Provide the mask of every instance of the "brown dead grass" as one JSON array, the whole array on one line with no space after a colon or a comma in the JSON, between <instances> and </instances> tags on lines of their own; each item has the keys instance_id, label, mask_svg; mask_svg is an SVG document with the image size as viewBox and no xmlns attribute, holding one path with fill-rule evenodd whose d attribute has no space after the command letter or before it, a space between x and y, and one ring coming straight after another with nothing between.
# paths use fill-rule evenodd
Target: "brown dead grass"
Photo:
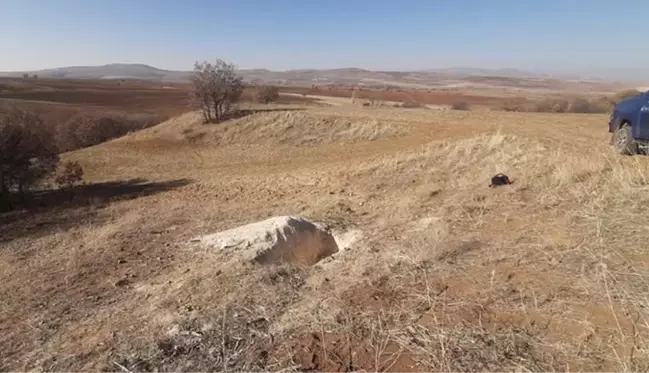
<instances>
[{"instance_id":1,"label":"brown dead grass","mask_svg":"<svg viewBox=\"0 0 649 373\"><path fill-rule=\"evenodd\" d=\"M357 99L381 101L404 102L415 102L421 105L450 105L457 102L466 102L473 105L494 106L501 105L508 100L509 95L503 95L502 92L490 92L480 95L466 92L444 89L432 90L419 90L405 89L391 90L369 89L357 90L356 95ZM282 87L281 92L296 93L307 95L338 97L351 99L355 87L332 87L327 86L315 88L295 87Z\"/></svg>"},{"instance_id":2,"label":"brown dead grass","mask_svg":"<svg viewBox=\"0 0 649 373\"><path fill-rule=\"evenodd\" d=\"M602 96L598 97L574 97L544 98L539 100L526 102L518 98L509 100L503 103L499 109L510 112L531 112L554 113L610 113L615 105L616 97L607 97Z\"/></svg>"},{"instance_id":3,"label":"brown dead grass","mask_svg":"<svg viewBox=\"0 0 649 373\"><path fill-rule=\"evenodd\" d=\"M317 370L340 371L597 370L638 371L647 369L647 273L649 261L643 246L649 237L643 221L649 163L644 157L619 157L608 148L605 115L552 114L339 107L303 111L260 113L205 130L204 141L186 141L183 131L197 128L190 115L109 143L65 155L82 163L91 182L140 178L158 182L185 179L192 181L152 192L129 192L124 198L94 194L76 204L1 218L9 237L0 241L1 365L6 370ZM260 267L219 253L190 250L185 243L189 238L279 214L301 215L331 224L336 231L362 230L361 241L310 268ZM365 136L342 138L340 122L365 128L385 123L396 130L374 138ZM515 182L509 187L488 189L489 177L503 171ZM311 132L323 139L302 147L291 141ZM289 125L297 131L279 142ZM233 131L227 142L216 136Z\"/></svg>"},{"instance_id":4,"label":"brown dead grass","mask_svg":"<svg viewBox=\"0 0 649 373\"><path fill-rule=\"evenodd\" d=\"M192 109L189 98L191 87L188 83L178 83L122 80L90 80L30 79L0 78L0 108L7 105L20 107L37 113L49 126L56 127L79 115L92 116L122 116L141 123L148 123L153 118L158 118L159 122L182 114ZM286 105L307 104L315 100L306 97L282 96L277 100L278 104ZM255 101L254 95L256 88L250 87L243 90L242 101L247 103Z\"/></svg>"},{"instance_id":5,"label":"brown dead grass","mask_svg":"<svg viewBox=\"0 0 649 373\"><path fill-rule=\"evenodd\" d=\"M153 130L159 135L166 133L172 138L178 140L183 139L196 144L209 144L222 146L229 145L293 145L297 146L338 143L340 144L376 140L400 135L406 133L406 126L400 127L374 119L353 121L343 116L328 115L315 115L311 113L305 113L303 108L276 108L263 110L229 122L215 125L206 125L201 122L200 113L191 113L162 124ZM149 133L139 133L136 138L146 138ZM181 133L177 131L179 125L183 127Z\"/></svg>"}]
</instances>

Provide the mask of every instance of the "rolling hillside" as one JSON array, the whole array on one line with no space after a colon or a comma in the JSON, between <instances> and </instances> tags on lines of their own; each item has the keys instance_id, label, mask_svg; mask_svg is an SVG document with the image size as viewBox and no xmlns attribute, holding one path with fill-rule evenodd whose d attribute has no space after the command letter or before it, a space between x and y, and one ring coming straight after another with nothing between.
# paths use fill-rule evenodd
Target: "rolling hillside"
<instances>
[{"instance_id":1,"label":"rolling hillside","mask_svg":"<svg viewBox=\"0 0 649 373\"><path fill-rule=\"evenodd\" d=\"M353 85L387 89L391 88L410 89L482 88L495 88L551 90L565 90L567 82L578 88L569 88L573 91L604 91L619 90L621 85L604 81L564 77L559 78L516 69L493 69L462 67L414 71L375 71L357 68L319 69L300 69L281 71L273 71L266 69L242 69L238 72L250 83L309 86L314 85ZM100 66L75 66L23 72L0 72L0 77L19 77L26 73L31 76L35 74L42 78L91 79L132 79L175 82L186 81L190 75L189 71L165 70L142 64L109 64Z\"/></svg>"}]
</instances>

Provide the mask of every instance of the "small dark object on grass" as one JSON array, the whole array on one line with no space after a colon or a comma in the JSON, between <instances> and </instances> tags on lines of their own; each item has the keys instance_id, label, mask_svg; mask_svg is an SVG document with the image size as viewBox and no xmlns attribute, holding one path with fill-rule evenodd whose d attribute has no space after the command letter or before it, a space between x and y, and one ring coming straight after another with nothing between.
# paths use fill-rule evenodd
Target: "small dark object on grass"
<instances>
[{"instance_id":1,"label":"small dark object on grass","mask_svg":"<svg viewBox=\"0 0 649 373\"><path fill-rule=\"evenodd\" d=\"M495 187L504 185L508 185L512 184L512 183L507 175L500 173L491 178L491 183L488 187Z\"/></svg>"}]
</instances>

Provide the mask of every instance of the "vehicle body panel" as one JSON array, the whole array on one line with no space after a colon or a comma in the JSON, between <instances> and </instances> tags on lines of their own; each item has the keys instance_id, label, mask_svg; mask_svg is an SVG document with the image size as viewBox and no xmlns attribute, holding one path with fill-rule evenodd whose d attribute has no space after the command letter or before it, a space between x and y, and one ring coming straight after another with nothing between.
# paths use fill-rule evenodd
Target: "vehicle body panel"
<instances>
[{"instance_id":1,"label":"vehicle body panel","mask_svg":"<svg viewBox=\"0 0 649 373\"><path fill-rule=\"evenodd\" d=\"M649 91L640 95L625 99L617 104L614 109L609 120L609 132L615 132L622 124L627 123L632 127L632 136L636 139L649 140Z\"/></svg>"}]
</instances>

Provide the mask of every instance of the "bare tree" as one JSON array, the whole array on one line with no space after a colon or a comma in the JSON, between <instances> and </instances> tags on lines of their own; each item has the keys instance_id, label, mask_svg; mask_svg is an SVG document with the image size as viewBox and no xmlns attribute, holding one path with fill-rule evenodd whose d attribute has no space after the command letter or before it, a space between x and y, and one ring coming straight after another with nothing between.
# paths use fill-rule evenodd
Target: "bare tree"
<instances>
[{"instance_id":1,"label":"bare tree","mask_svg":"<svg viewBox=\"0 0 649 373\"><path fill-rule=\"evenodd\" d=\"M200 107L202 111L205 123L210 122L214 116L212 112L210 92L210 78L213 72L213 68L212 65L206 62L200 63L196 62L191 77L191 81L193 85L192 97L196 105Z\"/></svg>"},{"instance_id":2,"label":"bare tree","mask_svg":"<svg viewBox=\"0 0 649 373\"><path fill-rule=\"evenodd\" d=\"M256 101L262 103L266 104L277 101L279 98L279 91L277 87L273 86L264 86L259 88L256 92L255 97Z\"/></svg>"},{"instance_id":3,"label":"bare tree","mask_svg":"<svg viewBox=\"0 0 649 373\"><path fill-rule=\"evenodd\" d=\"M241 77L236 74L235 66L222 60L217 60L214 65L205 61L201 63L196 62L192 73L191 80L194 87L193 94L194 101L202 110L205 122L218 122L231 112L234 103L238 101L243 91L243 82Z\"/></svg>"},{"instance_id":4,"label":"bare tree","mask_svg":"<svg viewBox=\"0 0 649 373\"><path fill-rule=\"evenodd\" d=\"M67 195L70 202L74 197L74 191L73 187L83 182L83 176L84 174L82 166L76 161L67 161L61 165L56 173L54 180L59 189L63 191Z\"/></svg>"},{"instance_id":5,"label":"bare tree","mask_svg":"<svg viewBox=\"0 0 649 373\"><path fill-rule=\"evenodd\" d=\"M68 189L82 182L84 173L82 166L78 162L74 161L67 161L63 163L57 172L55 179L55 183L62 189Z\"/></svg>"},{"instance_id":6,"label":"bare tree","mask_svg":"<svg viewBox=\"0 0 649 373\"><path fill-rule=\"evenodd\" d=\"M0 208L11 208L9 194L11 190L17 190L23 200L25 189L35 185L55 171L59 162L58 151L52 135L41 119L35 114L14 108L11 108L0 113Z\"/></svg>"}]
</instances>

